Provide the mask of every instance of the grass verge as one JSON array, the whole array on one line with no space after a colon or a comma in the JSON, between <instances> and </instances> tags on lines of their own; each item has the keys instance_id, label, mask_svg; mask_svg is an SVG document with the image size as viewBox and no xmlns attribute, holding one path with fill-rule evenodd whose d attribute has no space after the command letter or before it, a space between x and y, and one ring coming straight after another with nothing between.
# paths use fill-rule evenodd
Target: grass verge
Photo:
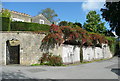
<instances>
[{"instance_id":1,"label":"grass verge","mask_svg":"<svg viewBox=\"0 0 120 81\"><path fill-rule=\"evenodd\" d=\"M105 59L99 59L91 61L85 61L81 63L80 62L78 63L70 64L66 65L62 64L61 66L73 66L83 64L91 63L96 62L108 60L113 58L107 58ZM52 66L46 63L42 63L40 64L33 64L30 66L43 66L41 65Z\"/></svg>"}]
</instances>

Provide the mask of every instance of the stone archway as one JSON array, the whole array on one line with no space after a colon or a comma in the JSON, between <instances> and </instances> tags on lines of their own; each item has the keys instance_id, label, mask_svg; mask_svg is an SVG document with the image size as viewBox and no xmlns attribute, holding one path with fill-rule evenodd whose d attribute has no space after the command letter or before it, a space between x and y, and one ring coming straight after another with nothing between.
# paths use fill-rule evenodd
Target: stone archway
<instances>
[{"instance_id":1,"label":"stone archway","mask_svg":"<svg viewBox=\"0 0 120 81\"><path fill-rule=\"evenodd\" d=\"M11 64L20 64L20 44L19 40L13 39L11 40L6 41L6 65Z\"/></svg>"}]
</instances>

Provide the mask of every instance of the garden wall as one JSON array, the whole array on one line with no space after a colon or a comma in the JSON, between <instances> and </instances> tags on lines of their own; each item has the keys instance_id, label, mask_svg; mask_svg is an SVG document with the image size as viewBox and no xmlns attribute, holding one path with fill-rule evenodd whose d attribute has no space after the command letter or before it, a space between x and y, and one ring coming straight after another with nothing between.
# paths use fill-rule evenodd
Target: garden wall
<instances>
[{"instance_id":1,"label":"garden wall","mask_svg":"<svg viewBox=\"0 0 120 81\"><path fill-rule=\"evenodd\" d=\"M0 56L2 56L2 62L0 58L0 64L6 65L7 61L9 61L10 57L10 53L8 51L7 41L10 40L18 40L20 44L19 46L20 46L19 50L20 54L19 58L21 66L22 65L29 65L37 63L39 63L39 61L38 61L40 57L41 57L43 53L40 49L41 42L42 40L45 36L45 34L44 33L40 33L26 32L21 31L17 32L18 31L11 32L7 32L3 31L5 32L0 33L2 41L2 51L0 51ZM77 46L70 45L66 45L62 44L64 45L59 46L52 50L49 51L55 55L60 55L62 58L64 63L72 63L79 62L80 60L80 48ZM86 61L90 61L96 59L107 58L111 58L112 56L112 55L109 49L108 45L104 44L106 45L103 44L102 48L96 47L95 48L89 47L83 47L83 60ZM13 55L12 57L14 57Z\"/></svg>"},{"instance_id":2,"label":"garden wall","mask_svg":"<svg viewBox=\"0 0 120 81\"><path fill-rule=\"evenodd\" d=\"M99 59L104 59L113 57L112 56L112 55L109 49L109 46L106 44L102 44L102 48L98 47L85 47L81 48L83 49L83 61L91 61ZM63 62L66 63L71 63L80 62L80 47L78 46L74 46L76 45L72 46L74 45L62 45L63 47L62 54Z\"/></svg>"},{"instance_id":3,"label":"garden wall","mask_svg":"<svg viewBox=\"0 0 120 81\"><path fill-rule=\"evenodd\" d=\"M40 46L41 42L45 35L46 34L38 34L30 32L25 32L21 31L23 32L4 32L0 33L1 35L2 33L2 52L0 54L2 54L2 64L5 65L6 65L6 63L7 59L6 59L8 55L7 54L7 47L6 42L9 40L13 40L11 39L15 40L19 40L20 44L20 50L19 48L20 54L20 64L23 65L28 65L36 63L38 63L39 58L42 56L42 51L41 53Z\"/></svg>"}]
</instances>

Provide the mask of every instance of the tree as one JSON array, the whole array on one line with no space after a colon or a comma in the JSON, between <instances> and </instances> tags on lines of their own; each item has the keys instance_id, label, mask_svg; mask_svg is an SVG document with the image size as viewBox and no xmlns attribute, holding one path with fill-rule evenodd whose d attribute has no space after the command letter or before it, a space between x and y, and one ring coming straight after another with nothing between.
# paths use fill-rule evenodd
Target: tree
<instances>
[{"instance_id":1,"label":"tree","mask_svg":"<svg viewBox=\"0 0 120 81\"><path fill-rule=\"evenodd\" d=\"M66 21L61 21L59 24L59 26L68 26L68 22Z\"/></svg>"},{"instance_id":2,"label":"tree","mask_svg":"<svg viewBox=\"0 0 120 81\"><path fill-rule=\"evenodd\" d=\"M11 16L10 12L8 11L10 10L5 9L4 11L3 9L1 13L0 13L2 17L6 17L10 18Z\"/></svg>"},{"instance_id":3,"label":"tree","mask_svg":"<svg viewBox=\"0 0 120 81\"><path fill-rule=\"evenodd\" d=\"M41 12L41 14L45 16L51 23L57 21L56 19L55 21L55 17L59 17L58 16L55 12L55 11L50 8L45 8L47 9L43 9Z\"/></svg>"},{"instance_id":4,"label":"tree","mask_svg":"<svg viewBox=\"0 0 120 81\"><path fill-rule=\"evenodd\" d=\"M12 30L11 29L10 25L11 21L10 17L11 17L10 11L6 9L5 10L1 10L0 14L0 18L1 16L3 21L5 19L6 20L7 19L8 24L9 22L8 27L8 31ZM2 22L2 24L4 23L6 22ZM4 19L4 17L5 17L5 18Z\"/></svg>"},{"instance_id":5,"label":"tree","mask_svg":"<svg viewBox=\"0 0 120 81\"><path fill-rule=\"evenodd\" d=\"M74 25L76 25L82 28L82 24L78 22L75 22Z\"/></svg>"},{"instance_id":6,"label":"tree","mask_svg":"<svg viewBox=\"0 0 120 81\"><path fill-rule=\"evenodd\" d=\"M62 21L59 23L59 26L71 26L72 28L77 27L81 27L82 29L82 24L78 22L72 23L74 22Z\"/></svg>"},{"instance_id":7,"label":"tree","mask_svg":"<svg viewBox=\"0 0 120 81\"><path fill-rule=\"evenodd\" d=\"M101 10L103 19L104 17L105 19L105 20L109 22L111 29L110 31L114 31L115 30L117 35L120 36L120 1L118 2L110 1L112 2L106 2L105 4L105 8L102 8Z\"/></svg>"},{"instance_id":8,"label":"tree","mask_svg":"<svg viewBox=\"0 0 120 81\"><path fill-rule=\"evenodd\" d=\"M91 11L87 14L86 19L87 17L86 24L85 22L83 27L87 30L87 31L97 33L103 33L107 30L106 29L104 25L105 23L101 21L100 15L95 12L97 11Z\"/></svg>"},{"instance_id":9,"label":"tree","mask_svg":"<svg viewBox=\"0 0 120 81\"><path fill-rule=\"evenodd\" d=\"M68 22L68 26L74 27L74 23L72 22Z\"/></svg>"}]
</instances>

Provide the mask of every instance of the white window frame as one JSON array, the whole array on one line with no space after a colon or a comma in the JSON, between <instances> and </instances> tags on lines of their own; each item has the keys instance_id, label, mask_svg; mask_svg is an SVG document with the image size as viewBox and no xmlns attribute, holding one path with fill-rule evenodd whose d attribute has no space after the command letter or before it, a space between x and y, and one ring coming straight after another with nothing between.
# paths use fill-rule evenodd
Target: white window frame
<instances>
[{"instance_id":1,"label":"white window frame","mask_svg":"<svg viewBox=\"0 0 120 81\"><path fill-rule=\"evenodd\" d=\"M39 22L41 24L44 24L44 20L40 19ZM41 23L41 22L42 22L43 23Z\"/></svg>"}]
</instances>

